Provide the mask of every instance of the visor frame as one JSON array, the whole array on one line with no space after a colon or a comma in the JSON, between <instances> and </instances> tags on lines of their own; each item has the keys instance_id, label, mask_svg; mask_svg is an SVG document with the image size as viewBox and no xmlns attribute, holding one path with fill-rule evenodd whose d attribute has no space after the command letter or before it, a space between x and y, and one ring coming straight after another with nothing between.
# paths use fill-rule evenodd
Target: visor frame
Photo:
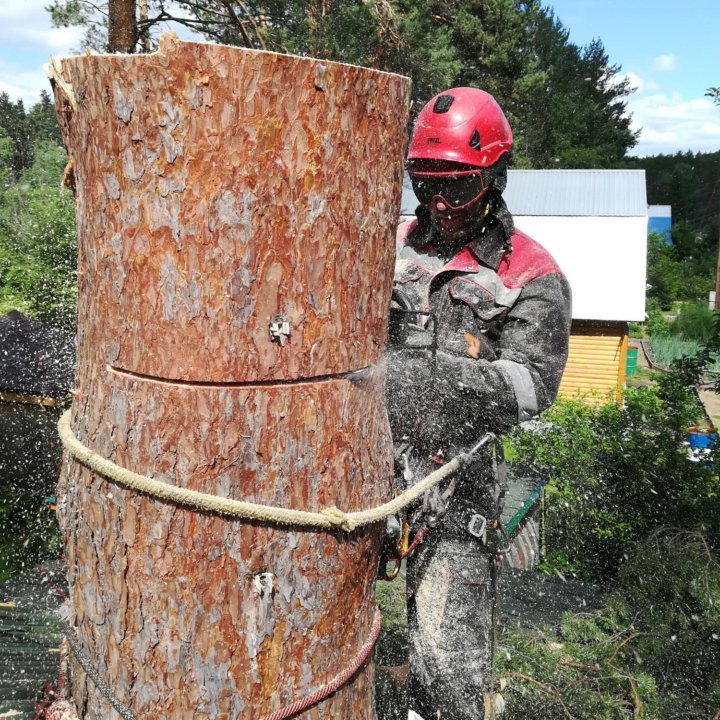
<instances>
[{"instance_id":1,"label":"visor frame","mask_svg":"<svg viewBox=\"0 0 720 720\"><path fill-rule=\"evenodd\" d=\"M487 192L488 188L483 172L484 168L479 167L470 169L458 170L437 170L417 171L411 167L408 171L413 186L413 190L419 202L423 205L427 206L438 200L444 203L451 212L461 211L474 203ZM441 193L436 193L431 196L422 192L418 193L416 182L424 179L441 181L442 179L477 177L479 191L463 204L456 204ZM466 198L462 196L461 200Z\"/></svg>"}]
</instances>

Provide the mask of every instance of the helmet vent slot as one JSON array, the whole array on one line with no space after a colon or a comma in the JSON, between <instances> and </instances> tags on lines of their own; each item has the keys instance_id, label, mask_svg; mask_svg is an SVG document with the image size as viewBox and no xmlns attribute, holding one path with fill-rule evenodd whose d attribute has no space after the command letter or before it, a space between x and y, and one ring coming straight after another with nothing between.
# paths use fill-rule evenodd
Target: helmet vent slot
<instances>
[{"instance_id":1,"label":"helmet vent slot","mask_svg":"<svg viewBox=\"0 0 720 720\"><path fill-rule=\"evenodd\" d=\"M469 146L474 149L479 150L481 149L481 140L479 132L476 128L469 142Z\"/></svg>"},{"instance_id":2,"label":"helmet vent slot","mask_svg":"<svg viewBox=\"0 0 720 720\"><path fill-rule=\"evenodd\" d=\"M435 102L433 108L433 113L445 113L449 110L455 99L453 95L445 94L438 97Z\"/></svg>"}]
</instances>

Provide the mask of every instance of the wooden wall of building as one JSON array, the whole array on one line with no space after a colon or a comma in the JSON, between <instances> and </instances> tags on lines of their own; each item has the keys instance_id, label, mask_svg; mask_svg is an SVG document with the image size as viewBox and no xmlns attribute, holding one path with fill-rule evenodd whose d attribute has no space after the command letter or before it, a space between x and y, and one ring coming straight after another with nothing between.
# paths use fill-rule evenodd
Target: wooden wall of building
<instances>
[{"instance_id":1,"label":"wooden wall of building","mask_svg":"<svg viewBox=\"0 0 720 720\"><path fill-rule=\"evenodd\" d=\"M628 344L628 325L623 322L604 323L587 321L574 321L572 325L568 360L559 391L559 396L567 398L575 398L579 396L592 404L622 401L622 390L625 382Z\"/></svg>"}]
</instances>

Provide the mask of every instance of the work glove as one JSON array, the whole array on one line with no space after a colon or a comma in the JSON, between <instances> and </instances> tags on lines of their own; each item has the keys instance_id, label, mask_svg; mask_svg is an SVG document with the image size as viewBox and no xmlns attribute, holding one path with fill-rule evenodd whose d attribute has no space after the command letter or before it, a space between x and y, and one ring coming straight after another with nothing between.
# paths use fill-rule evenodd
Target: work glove
<instances>
[{"instance_id":1,"label":"work glove","mask_svg":"<svg viewBox=\"0 0 720 720\"><path fill-rule=\"evenodd\" d=\"M459 432L464 435L463 427L477 414L477 394L464 381L463 363L477 364L476 360L456 357L440 351L419 350L408 347L388 353L387 394L387 403L394 440L398 442L405 438L417 446L435 449L444 444L449 445ZM475 437L471 422L470 435Z\"/></svg>"},{"instance_id":2,"label":"work glove","mask_svg":"<svg viewBox=\"0 0 720 720\"><path fill-rule=\"evenodd\" d=\"M433 361L431 352L404 348L387 353L387 380L386 395L391 429L396 443L408 437L414 442L421 430L431 396L435 392L432 385L433 373Z\"/></svg>"}]
</instances>

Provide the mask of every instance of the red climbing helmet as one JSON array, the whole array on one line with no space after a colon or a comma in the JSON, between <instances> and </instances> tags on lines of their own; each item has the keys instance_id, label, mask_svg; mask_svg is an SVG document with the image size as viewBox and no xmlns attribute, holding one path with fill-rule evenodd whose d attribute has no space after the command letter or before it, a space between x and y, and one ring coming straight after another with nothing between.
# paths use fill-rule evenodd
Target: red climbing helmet
<instances>
[{"instance_id":1,"label":"red climbing helmet","mask_svg":"<svg viewBox=\"0 0 720 720\"><path fill-rule=\"evenodd\" d=\"M475 230L487 212L488 206L484 204L484 199L490 187L502 193L506 180L506 170L512 156L512 132L504 113L491 95L476 88L461 87L446 91L436 96L425 105L417 118L408 153L408 170L416 197L430 212L431 221L443 239L455 241L466 237Z\"/></svg>"},{"instance_id":2,"label":"red climbing helmet","mask_svg":"<svg viewBox=\"0 0 720 720\"><path fill-rule=\"evenodd\" d=\"M510 126L502 110L491 94L476 88L462 87L448 90L434 97L423 107L416 121L408 153L408 159L411 169L416 162L424 160L453 162L479 168L487 168L494 165L507 153L512 151L513 140Z\"/></svg>"}]
</instances>

